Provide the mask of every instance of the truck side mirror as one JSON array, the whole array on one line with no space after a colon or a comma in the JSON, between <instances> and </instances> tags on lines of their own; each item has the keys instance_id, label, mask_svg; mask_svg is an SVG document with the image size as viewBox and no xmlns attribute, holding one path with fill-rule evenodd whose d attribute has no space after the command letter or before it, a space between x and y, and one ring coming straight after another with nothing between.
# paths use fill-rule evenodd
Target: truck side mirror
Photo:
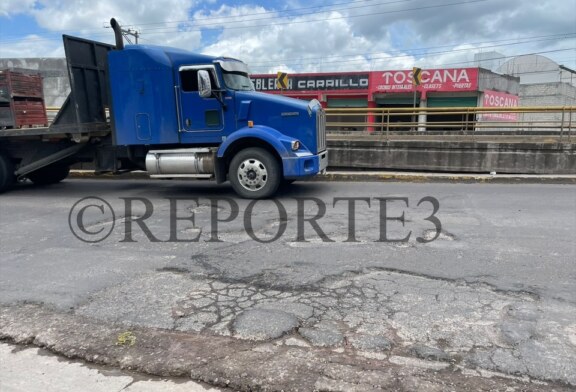
<instances>
[{"instance_id":1,"label":"truck side mirror","mask_svg":"<svg viewBox=\"0 0 576 392\"><path fill-rule=\"evenodd\" d=\"M198 73L198 88L200 97L204 98L208 98L212 96L212 91L210 78L209 74L207 70L199 70Z\"/></svg>"}]
</instances>

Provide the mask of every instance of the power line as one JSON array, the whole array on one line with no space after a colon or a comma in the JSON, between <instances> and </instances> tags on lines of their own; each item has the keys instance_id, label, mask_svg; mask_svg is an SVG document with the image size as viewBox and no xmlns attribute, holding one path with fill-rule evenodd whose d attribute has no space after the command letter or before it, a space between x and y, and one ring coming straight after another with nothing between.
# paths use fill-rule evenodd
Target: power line
<instances>
[{"instance_id":1,"label":"power line","mask_svg":"<svg viewBox=\"0 0 576 392\"><path fill-rule=\"evenodd\" d=\"M499 58L495 58L492 60L501 59L510 59L519 57L523 56L538 55L563 52L574 50L574 48L568 48L566 49L561 49L544 51L528 53L508 56L504 56ZM475 60L471 60L473 61L466 61L447 63L443 63L443 66L450 65L457 65L468 64L478 62ZM483 60L481 61L485 61L487 60Z\"/></svg>"},{"instance_id":2,"label":"power line","mask_svg":"<svg viewBox=\"0 0 576 392\"><path fill-rule=\"evenodd\" d=\"M503 74L497 73L493 71L496 75L492 75L484 76L489 78L494 79L501 77L502 75L515 76L525 75L558 73L558 70L550 70L548 71L529 71L509 73ZM255 73L251 74L252 77L257 76L263 76L276 77L276 73L264 74L258 74ZM326 73L330 74L332 73L336 74L349 72L347 71L335 71L333 72L329 71L327 72L317 72L320 73ZM436 65L429 67L422 67L423 70L432 70L441 66ZM387 70L377 70L373 71L364 71L367 72L372 72L389 71ZM399 69L398 71L407 71L410 69ZM304 72L304 74L312 74L315 72ZM299 73L295 73L292 75L299 75ZM451 65L449 64L443 64L446 65Z\"/></svg>"},{"instance_id":3,"label":"power line","mask_svg":"<svg viewBox=\"0 0 576 392\"><path fill-rule=\"evenodd\" d=\"M491 43L504 42L508 43L497 44L475 48L452 49L444 51L427 52L432 49L447 48L457 46L456 44L435 46L431 47L425 47L403 51L398 50L387 52L379 52L359 53L340 55L334 55L318 57L310 57L295 59L280 59L273 61L257 62L252 64L264 67L268 64L275 64L279 62L285 62L288 64L300 64L301 61L323 60L324 63L327 58L354 57L360 56L367 57L377 55L389 55L400 54L394 58L407 57L413 57L419 55L427 55L452 53L495 48L505 46L519 45L528 43L549 41L554 40L558 40L562 37L569 39L576 37L576 33L559 34L500 40L458 44L459 45L483 45ZM523 40L521 41L507 42L512 40ZM391 58L387 56L382 59ZM380 58L370 58L376 60ZM403 54L407 52L413 52L411 53ZM344 62L348 60L339 60Z\"/></svg>"},{"instance_id":4,"label":"power line","mask_svg":"<svg viewBox=\"0 0 576 392\"><path fill-rule=\"evenodd\" d=\"M280 59L276 61L258 62L253 64L253 68L266 68L267 64L272 65L280 63L285 63L295 66L318 59L322 60L322 64L352 63L363 61L393 60L400 58L419 56L426 58L448 53L472 51L512 45L518 45L536 42L548 41L554 39L571 39L575 34L560 34L500 40L481 43L470 43L446 45L425 48L409 49L407 54L400 55L401 51L390 52L400 54L396 56L388 56L390 53L380 52L351 54L295 59ZM396 13L462 5L483 2L488 0L472 0L425 6L399 10L392 10L375 13L344 16L307 20L296 20L274 23L272 25L287 25L301 23L308 23L349 18ZM431 49L446 48L459 45L478 45L489 43L508 42L513 40L517 42L506 43L475 48L428 52ZM414 0L399 0L387 2L343 8L343 10L369 7L413 1ZM239 29L272 26L269 24L260 24L249 26L230 26L225 29ZM187 31L201 31L207 26L222 25L221 21L203 25ZM288 12L310 9L323 8L328 6L312 6L288 10ZM230 15L209 18L205 20L220 20L224 18L239 18L239 16ZM230 23L243 23L247 21L275 19L276 17L270 18L246 19ZM311 12L303 16L334 11L336 9L332 8L327 10ZM256 14L258 15L271 14L276 14L280 11L270 11ZM347 3L339 3L335 5L358 3L362 1L352 1ZM174 22L160 22L156 24L178 23ZM363 59L345 59L356 56ZM164 27L148 30L155 30L166 29ZM383 57L372 57L375 55L386 55ZM36 42L48 39L38 38ZM327 59L338 59L342 60L327 61ZM161 34L158 31L149 35ZM108 33L96 35L105 35L111 38ZM145 40L149 42L154 42L147 38ZM5 40L0 40L0 42L8 42ZM49 39L51 41L56 39Z\"/></svg>"},{"instance_id":5,"label":"power line","mask_svg":"<svg viewBox=\"0 0 576 392\"><path fill-rule=\"evenodd\" d=\"M376 0L356 0L351 2L297 8L285 10L285 11L290 12L318 8L325 8L342 5L357 3L364 3L365 5L354 7L332 8L326 10L318 11L300 15L290 15L290 17L311 15L321 13L326 13L336 10L340 11L345 10L361 8L373 7L377 6L411 2L415 0L398 0L369 4L366 5L366 1L370 2ZM198 21L193 19L185 19L187 20L175 21L169 21L142 23L122 24L122 28L137 27L151 25L162 25L190 23L191 22L198 23ZM260 15L273 14L276 16L264 18L249 19L248 21L253 20L260 20L277 19L280 10L275 10L252 14L253 15ZM226 15L222 16L214 16L203 18L201 23L205 20L217 20L244 17L241 15ZM58 34L70 32L77 32L77 29L69 29L67 30L60 30L57 32L49 32L52 34ZM100 32L101 30L90 29L82 31L86 33L95 32ZM153 30L163 29L168 27L146 29L146 31ZM207 24L208 25L217 25L222 23L217 21L217 23ZM3 35L6 37L16 37L16 35ZM205 25L200 25L197 29L202 29ZM245 18L240 22L246 22ZM35 32L31 32L27 34L35 34ZM488 1L486 0L477 0L480 1ZM239 22L233 22L231 23L241 23ZM100 33L96 35L104 35ZM7 41L9 40L0 40L1 41ZM104 27L109 27L105 25Z\"/></svg>"},{"instance_id":6,"label":"power line","mask_svg":"<svg viewBox=\"0 0 576 392\"><path fill-rule=\"evenodd\" d=\"M279 13L286 12L294 13L296 11L319 8L328 8L330 9L319 11L311 12L300 15L288 15L292 17L297 16L310 15L318 13L324 13L328 12L371 7L401 3L413 2L415 0L399 0L369 4L364 3L368 2L376 0L356 0L342 3L335 3L327 5L321 5L281 10L268 11L253 13L250 15L264 15L273 14L276 16L269 18L259 18L253 20L268 19L273 19L277 18ZM174 21L152 22L144 24L140 23L128 26L139 25L137 26L155 25L180 24L193 22L197 23L199 21L192 19L185 19L187 20ZM216 20L236 18L243 17L243 15L226 15L222 16L210 16L202 19L205 20ZM362 3L366 5L354 7L333 8L342 5L346 5L353 4L356 3Z\"/></svg>"},{"instance_id":7,"label":"power line","mask_svg":"<svg viewBox=\"0 0 576 392\"><path fill-rule=\"evenodd\" d=\"M322 65L361 62L374 62L380 60L392 61L404 58L412 58L416 56L408 54L398 55L393 55L382 57L365 57L358 53L355 57L361 57L363 58L358 58L342 60L333 60L335 61L323 60L321 63ZM308 65L313 60L318 58L311 59L309 58L304 58L294 62L281 59L272 62L268 62L263 65L259 65L262 63L252 63L250 68L267 68L276 64L281 64L294 67ZM481 48L466 48L468 49L463 49L439 51L427 53L418 60L420 61L432 57L458 52L458 53L476 51ZM535 41L527 41L518 43L489 46L482 47L482 49L521 44ZM499 58L512 57L517 57L517 55L512 56L505 56ZM559 51L565 51L572 50L574 49L562 49ZM545 53L554 53L554 50ZM488 59L482 59L482 61L488 61Z\"/></svg>"},{"instance_id":8,"label":"power line","mask_svg":"<svg viewBox=\"0 0 576 392\"><path fill-rule=\"evenodd\" d=\"M420 65L421 68L426 68L430 69L435 68L440 68L448 66L457 66L474 65L478 62L475 60L470 61L453 62L438 64ZM501 60L514 58L522 56L532 55L536 55L565 52L575 49L561 49L545 51L526 53L517 55L494 58L495 59ZM249 63L250 69L257 68L273 68L273 65L269 66L252 67ZM354 60L358 62L363 61L369 61L365 59ZM391 57L388 59L393 60L398 57ZM278 64L282 64L279 61ZM325 72L331 72L330 70ZM329 64L334 64L333 62ZM325 63L321 65L326 65Z\"/></svg>"},{"instance_id":9,"label":"power line","mask_svg":"<svg viewBox=\"0 0 576 392\"><path fill-rule=\"evenodd\" d=\"M478 3L484 2L489 0L469 0L465 1L435 5L418 7L399 10L393 10L389 11L375 12L364 14L341 16L318 19L304 20L281 22L276 22L268 24L247 25L241 26L225 26L225 30L232 30L274 26L321 22L336 20L355 18L370 16L400 13L412 11L418 11L462 5ZM185 30L186 32L195 31L200 31L208 26L219 26L223 23L211 23L207 24L204 24L200 27ZM158 28L154 29L148 29L144 31L153 30L157 32L148 34L157 34L161 33L172 32L172 28L168 30L162 30L166 28ZM247 21L252 21L251 19L234 22L230 23L243 23ZM264 18L267 19L277 19L275 18Z\"/></svg>"}]
</instances>

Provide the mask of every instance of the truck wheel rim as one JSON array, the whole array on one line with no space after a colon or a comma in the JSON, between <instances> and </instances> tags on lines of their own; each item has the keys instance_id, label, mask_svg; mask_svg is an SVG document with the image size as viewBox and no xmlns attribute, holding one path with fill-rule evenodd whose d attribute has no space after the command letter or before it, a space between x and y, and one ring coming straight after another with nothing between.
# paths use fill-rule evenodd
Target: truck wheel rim
<instances>
[{"instance_id":1,"label":"truck wheel rim","mask_svg":"<svg viewBox=\"0 0 576 392\"><path fill-rule=\"evenodd\" d=\"M256 191L262 189L266 185L268 177L267 171L265 165L257 159L247 159L240 164L237 173L238 179L241 185L246 189L252 191Z\"/></svg>"}]
</instances>

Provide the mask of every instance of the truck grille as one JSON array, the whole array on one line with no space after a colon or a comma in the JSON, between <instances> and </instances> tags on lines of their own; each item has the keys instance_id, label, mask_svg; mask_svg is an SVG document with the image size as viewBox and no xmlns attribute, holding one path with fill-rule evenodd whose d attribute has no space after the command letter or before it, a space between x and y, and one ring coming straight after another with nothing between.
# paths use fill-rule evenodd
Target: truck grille
<instances>
[{"instance_id":1,"label":"truck grille","mask_svg":"<svg viewBox=\"0 0 576 392\"><path fill-rule=\"evenodd\" d=\"M325 111L321 109L317 111L316 120L317 142L317 153L324 151L326 148L326 116Z\"/></svg>"}]
</instances>

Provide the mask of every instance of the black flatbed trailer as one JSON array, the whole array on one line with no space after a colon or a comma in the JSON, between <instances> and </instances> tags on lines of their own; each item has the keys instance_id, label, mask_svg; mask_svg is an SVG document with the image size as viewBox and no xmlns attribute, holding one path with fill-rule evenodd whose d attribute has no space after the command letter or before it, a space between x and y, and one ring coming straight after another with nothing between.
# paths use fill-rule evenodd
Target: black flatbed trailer
<instances>
[{"instance_id":1,"label":"black flatbed trailer","mask_svg":"<svg viewBox=\"0 0 576 392\"><path fill-rule=\"evenodd\" d=\"M71 165L78 162L93 162L97 172L119 172L142 168L130 161L134 151L113 146L112 135L113 124L108 116L110 108L110 102L107 72L107 55L115 46L65 35L63 38L71 89L70 94L49 127L16 128L0 129L0 192L7 190L20 179L28 179L38 184L48 184L58 182L67 176Z\"/></svg>"}]
</instances>

